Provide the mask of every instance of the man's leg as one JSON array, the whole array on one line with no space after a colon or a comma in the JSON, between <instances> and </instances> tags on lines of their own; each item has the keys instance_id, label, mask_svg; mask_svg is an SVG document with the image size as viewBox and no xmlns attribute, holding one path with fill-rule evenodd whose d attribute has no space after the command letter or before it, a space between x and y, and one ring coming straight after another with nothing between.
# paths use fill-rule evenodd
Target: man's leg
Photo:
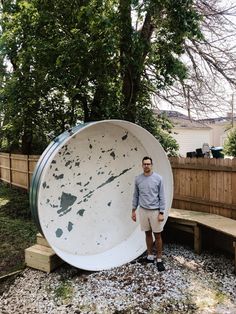
<instances>
[{"instance_id":1,"label":"man's leg","mask_svg":"<svg viewBox=\"0 0 236 314\"><path fill-rule=\"evenodd\" d=\"M150 229L149 231L145 231L146 239L147 253L148 255L152 255L153 245L153 241L152 232Z\"/></svg>"},{"instance_id":2,"label":"man's leg","mask_svg":"<svg viewBox=\"0 0 236 314\"><path fill-rule=\"evenodd\" d=\"M155 242L157 253L157 267L159 271L164 271L165 269L165 268L162 261L162 240L161 233L154 233L155 238Z\"/></svg>"},{"instance_id":3,"label":"man's leg","mask_svg":"<svg viewBox=\"0 0 236 314\"><path fill-rule=\"evenodd\" d=\"M161 259L162 257L162 240L161 233L154 233L155 238L155 242L157 253L157 259Z\"/></svg>"}]
</instances>

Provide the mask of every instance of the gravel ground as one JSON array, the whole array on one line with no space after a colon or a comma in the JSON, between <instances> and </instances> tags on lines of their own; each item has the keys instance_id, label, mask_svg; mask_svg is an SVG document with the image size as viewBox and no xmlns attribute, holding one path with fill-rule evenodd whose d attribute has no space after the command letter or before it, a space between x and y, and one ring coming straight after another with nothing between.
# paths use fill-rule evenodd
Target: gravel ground
<instances>
[{"instance_id":1,"label":"gravel ground","mask_svg":"<svg viewBox=\"0 0 236 314\"><path fill-rule=\"evenodd\" d=\"M233 259L220 254L213 254L205 252L198 256L189 247L171 244L167 244L164 249L164 260L167 271L159 273L155 265L151 264L144 264L136 261L107 271L93 272L88 272L80 270L68 265L64 265L57 270L50 274L27 268L16 278L15 282L0 297L0 313L5 314L18 313L22 314L37 313L43 314L48 313L52 314L69 313L91 313L114 314L121 313L125 314L138 313L214 313L231 314L236 313L236 278L233 272Z\"/></svg>"}]
</instances>

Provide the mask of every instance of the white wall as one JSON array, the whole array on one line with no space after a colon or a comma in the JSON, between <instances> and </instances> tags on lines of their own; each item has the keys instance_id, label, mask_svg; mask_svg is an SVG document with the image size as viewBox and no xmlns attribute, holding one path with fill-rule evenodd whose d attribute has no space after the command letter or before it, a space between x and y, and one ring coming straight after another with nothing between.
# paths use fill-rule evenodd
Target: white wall
<instances>
[{"instance_id":1,"label":"white wall","mask_svg":"<svg viewBox=\"0 0 236 314\"><path fill-rule=\"evenodd\" d=\"M203 143L208 143L210 147L211 146L213 145L211 140L212 136L211 133L211 129L205 128L196 128L192 129L188 128L174 128L173 131L172 136L175 138L179 145L179 153L182 157L186 157L186 153L194 151L198 148L202 148Z\"/></svg>"},{"instance_id":2,"label":"white wall","mask_svg":"<svg viewBox=\"0 0 236 314\"><path fill-rule=\"evenodd\" d=\"M209 125L212 129L212 145L215 146L224 146L224 142L227 137L230 130L229 129L229 123L221 123L217 124L213 124Z\"/></svg>"}]
</instances>

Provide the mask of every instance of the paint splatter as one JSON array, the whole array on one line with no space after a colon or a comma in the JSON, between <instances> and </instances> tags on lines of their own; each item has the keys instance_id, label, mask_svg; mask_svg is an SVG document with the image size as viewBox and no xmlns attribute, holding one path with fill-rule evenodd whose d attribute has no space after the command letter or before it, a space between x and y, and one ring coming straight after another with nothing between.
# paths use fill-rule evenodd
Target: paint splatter
<instances>
[{"instance_id":1,"label":"paint splatter","mask_svg":"<svg viewBox=\"0 0 236 314\"><path fill-rule=\"evenodd\" d=\"M56 180L63 179L64 178L64 174L60 174L60 175L53 174L53 176L54 176Z\"/></svg>"},{"instance_id":2,"label":"paint splatter","mask_svg":"<svg viewBox=\"0 0 236 314\"><path fill-rule=\"evenodd\" d=\"M55 233L56 233L56 237L60 238L62 236L63 232L64 231L60 228L58 228Z\"/></svg>"},{"instance_id":3,"label":"paint splatter","mask_svg":"<svg viewBox=\"0 0 236 314\"><path fill-rule=\"evenodd\" d=\"M71 164L72 160L71 162L70 160L66 162L65 167L66 167Z\"/></svg>"},{"instance_id":4,"label":"paint splatter","mask_svg":"<svg viewBox=\"0 0 236 314\"><path fill-rule=\"evenodd\" d=\"M128 171L132 169L133 168L126 168L128 169L124 169L120 174L116 176L112 176L109 178L103 183L99 186L96 188L98 189L104 186L109 183L110 183L116 179L117 178L124 174Z\"/></svg>"},{"instance_id":5,"label":"paint splatter","mask_svg":"<svg viewBox=\"0 0 236 314\"><path fill-rule=\"evenodd\" d=\"M46 189L47 184L45 181L42 185L44 189L45 187Z\"/></svg>"},{"instance_id":6,"label":"paint splatter","mask_svg":"<svg viewBox=\"0 0 236 314\"><path fill-rule=\"evenodd\" d=\"M122 140L126 140L128 136L128 132L126 132L126 133L122 138Z\"/></svg>"},{"instance_id":7,"label":"paint splatter","mask_svg":"<svg viewBox=\"0 0 236 314\"><path fill-rule=\"evenodd\" d=\"M107 205L110 207L112 202L111 200Z\"/></svg>"},{"instance_id":8,"label":"paint splatter","mask_svg":"<svg viewBox=\"0 0 236 314\"><path fill-rule=\"evenodd\" d=\"M115 159L115 154L113 150L110 154L110 156L114 157L113 158L114 161Z\"/></svg>"},{"instance_id":9,"label":"paint splatter","mask_svg":"<svg viewBox=\"0 0 236 314\"><path fill-rule=\"evenodd\" d=\"M60 206L61 208L56 212L61 215L60 216L64 215L70 211L71 209L70 205L71 206L73 205L77 198L77 197L69 193L62 192Z\"/></svg>"},{"instance_id":10,"label":"paint splatter","mask_svg":"<svg viewBox=\"0 0 236 314\"><path fill-rule=\"evenodd\" d=\"M76 213L78 214L82 217L84 215L85 209L81 209Z\"/></svg>"},{"instance_id":11,"label":"paint splatter","mask_svg":"<svg viewBox=\"0 0 236 314\"><path fill-rule=\"evenodd\" d=\"M67 228L70 233L73 228L74 223L73 225L73 223L69 221L68 224Z\"/></svg>"}]
</instances>

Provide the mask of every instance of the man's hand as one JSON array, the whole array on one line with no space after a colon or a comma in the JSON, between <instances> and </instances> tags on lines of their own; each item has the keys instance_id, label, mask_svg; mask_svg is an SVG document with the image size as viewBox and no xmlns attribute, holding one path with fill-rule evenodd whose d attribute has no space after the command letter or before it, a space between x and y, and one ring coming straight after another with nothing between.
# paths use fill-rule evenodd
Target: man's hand
<instances>
[{"instance_id":1,"label":"man's hand","mask_svg":"<svg viewBox=\"0 0 236 314\"><path fill-rule=\"evenodd\" d=\"M131 217L134 222L136 222L136 211L132 210L132 214Z\"/></svg>"},{"instance_id":2,"label":"man's hand","mask_svg":"<svg viewBox=\"0 0 236 314\"><path fill-rule=\"evenodd\" d=\"M163 213L159 213L158 217L158 221L162 222L163 220L164 222L164 214Z\"/></svg>"}]
</instances>

